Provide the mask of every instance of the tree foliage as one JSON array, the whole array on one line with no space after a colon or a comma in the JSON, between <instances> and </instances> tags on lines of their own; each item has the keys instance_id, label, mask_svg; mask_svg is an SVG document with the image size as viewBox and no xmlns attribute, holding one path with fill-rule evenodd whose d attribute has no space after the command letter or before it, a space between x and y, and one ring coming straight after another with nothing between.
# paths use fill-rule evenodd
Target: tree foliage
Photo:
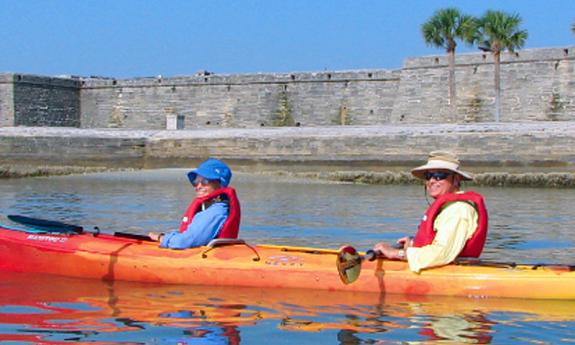
<instances>
[{"instance_id":1,"label":"tree foliage","mask_svg":"<svg viewBox=\"0 0 575 345\"><path fill-rule=\"evenodd\" d=\"M467 43L472 44L475 38L476 26L476 22L473 16L462 14L457 8L445 8L437 11L428 21L423 24L421 28L425 42L436 47L443 48L448 52L454 51L457 45L456 40L460 40Z\"/></svg>"},{"instance_id":2,"label":"tree foliage","mask_svg":"<svg viewBox=\"0 0 575 345\"><path fill-rule=\"evenodd\" d=\"M522 20L518 14L510 14L500 11L496 11L488 10L482 17L478 19L477 41L480 49L487 50L494 54L498 54L505 50L512 52L519 48L523 47L528 36L527 31L519 29Z\"/></svg>"}]
</instances>

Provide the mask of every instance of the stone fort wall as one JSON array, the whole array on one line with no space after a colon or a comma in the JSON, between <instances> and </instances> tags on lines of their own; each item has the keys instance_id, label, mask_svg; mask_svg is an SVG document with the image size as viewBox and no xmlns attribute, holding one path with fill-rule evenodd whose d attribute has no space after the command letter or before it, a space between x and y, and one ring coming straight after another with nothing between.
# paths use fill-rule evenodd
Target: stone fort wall
<instances>
[{"instance_id":1,"label":"stone fort wall","mask_svg":"<svg viewBox=\"0 0 575 345\"><path fill-rule=\"evenodd\" d=\"M40 126L81 127L80 118L81 114L80 103L80 81L69 78L58 78L19 74L2 74L0 78L0 126Z\"/></svg>"},{"instance_id":2,"label":"stone fort wall","mask_svg":"<svg viewBox=\"0 0 575 345\"><path fill-rule=\"evenodd\" d=\"M393 110L399 79L399 71L365 71L279 74L231 75L205 75L170 78L147 78L128 80L84 80L81 93L82 107L82 124L86 127L108 127L162 129L166 128L166 117L182 115L185 128L212 127L232 127L239 128L279 126L318 126L350 124L359 125L381 124L389 122Z\"/></svg>"},{"instance_id":3,"label":"stone fort wall","mask_svg":"<svg viewBox=\"0 0 575 345\"><path fill-rule=\"evenodd\" d=\"M349 125L360 126L395 124L453 123L481 123L494 121L493 59L489 53L456 54L457 113L453 115L449 114L447 57L443 55L407 59L400 70L365 70L299 73L227 75L204 73L192 76L139 78L120 80L105 78L88 78L78 77L58 78L16 74L0 74L0 126L55 126L93 128L157 129L176 128L236 128ZM501 69L502 101L501 122L548 121L575 121L575 47L520 50L517 54L503 54Z\"/></svg>"},{"instance_id":4,"label":"stone fort wall","mask_svg":"<svg viewBox=\"0 0 575 345\"><path fill-rule=\"evenodd\" d=\"M455 118L450 118L447 94L447 80L448 76L446 56L435 56L407 59L401 71L400 83L391 121L412 123L433 122L450 122L465 123L494 121L494 105L495 101L494 82L494 68L492 56L488 53L456 55L456 71L457 113ZM514 54L504 53L501 57L501 86L502 90L501 109L501 121L506 122L537 121L575 121L575 47L569 48L533 49L520 51Z\"/></svg>"}]
</instances>

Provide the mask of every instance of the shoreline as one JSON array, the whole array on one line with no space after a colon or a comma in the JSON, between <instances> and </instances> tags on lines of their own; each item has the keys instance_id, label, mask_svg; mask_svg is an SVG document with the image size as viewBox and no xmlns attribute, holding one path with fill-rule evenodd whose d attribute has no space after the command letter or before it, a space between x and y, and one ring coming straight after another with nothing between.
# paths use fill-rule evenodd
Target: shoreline
<instances>
[{"instance_id":1,"label":"shoreline","mask_svg":"<svg viewBox=\"0 0 575 345\"><path fill-rule=\"evenodd\" d=\"M377 185L410 185L422 183L411 175L406 167L406 172L386 171L380 172L358 171L305 172L286 172L276 171L256 172L245 169L239 169L242 173L270 175L292 178L305 178L337 183L347 183ZM494 172L473 174L474 180L465 183L471 186L518 187L561 188L575 188L575 173L556 172L542 173L516 173ZM0 166L0 180L36 177L43 177L103 173L121 171L133 171L145 169L114 169L102 167L75 167L71 166L61 167L54 166L48 167L6 167Z\"/></svg>"}]
</instances>

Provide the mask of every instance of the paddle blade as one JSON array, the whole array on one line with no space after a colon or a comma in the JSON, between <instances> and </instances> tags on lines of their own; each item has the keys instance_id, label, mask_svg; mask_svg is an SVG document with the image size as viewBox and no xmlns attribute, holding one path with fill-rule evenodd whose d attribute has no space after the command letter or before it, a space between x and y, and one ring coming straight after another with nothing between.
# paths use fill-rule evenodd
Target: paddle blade
<instances>
[{"instance_id":1,"label":"paddle blade","mask_svg":"<svg viewBox=\"0 0 575 345\"><path fill-rule=\"evenodd\" d=\"M345 246L340 249L338 255L337 254L336 264L340 278L344 284L348 284L352 283L358 279L361 271L361 263L362 259L356 249L350 246Z\"/></svg>"},{"instance_id":2,"label":"paddle blade","mask_svg":"<svg viewBox=\"0 0 575 345\"><path fill-rule=\"evenodd\" d=\"M17 215L8 215L7 218L14 222L49 232L68 233L82 233L83 229L81 226L69 224L61 222L23 216Z\"/></svg>"}]
</instances>

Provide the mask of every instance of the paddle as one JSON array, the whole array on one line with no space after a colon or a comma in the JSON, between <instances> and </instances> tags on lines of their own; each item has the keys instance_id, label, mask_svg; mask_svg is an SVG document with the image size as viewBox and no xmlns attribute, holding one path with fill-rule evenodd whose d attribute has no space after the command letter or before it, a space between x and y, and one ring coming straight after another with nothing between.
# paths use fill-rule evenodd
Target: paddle
<instances>
[{"instance_id":1,"label":"paddle","mask_svg":"<svg viewBox=\"0 0 575 345\"><path fill-rule=\"evenodd\" d=\"M82 226L64 223L64 222L34 218L18 215L8 215L7 218L14 222L49 232L56 233L70 233L79 234L87 232ZM118 237L128 238L137 240L148 241L153 241L149 236L129 233L121 232L115 232L111 235ZM96 236L100 234L100 228L95 227L93 232L89 232Z\"/></svg>"},{"instance_id":2,"label":"paddle","mask_svg":"<svg viewBox=\"0 0 575 345\"><path fill-rule=\"evenodd\" d=\"M83 232L83 227L79 226L68 224L62 222L46 220L17 215L8 215L7 218L14 222L42 230L67 233L70 232L79 234Z\"/></svg>"},{"instance_id":3,"label":"paddle","mask_svg":"<svg viewBox=\"0 0 575 345\"><path fill-rule=\"evenodd\" d=\"M345 246L340 249L337 258L336 264L340 278L344 284L348 284L352 283L358 279L361 271L361 263L365 260L372 261L376 259L378 255L374 250L368 250L364 256L360 255L355 248L349 246Z\"/></svg>"}]
</instances>

